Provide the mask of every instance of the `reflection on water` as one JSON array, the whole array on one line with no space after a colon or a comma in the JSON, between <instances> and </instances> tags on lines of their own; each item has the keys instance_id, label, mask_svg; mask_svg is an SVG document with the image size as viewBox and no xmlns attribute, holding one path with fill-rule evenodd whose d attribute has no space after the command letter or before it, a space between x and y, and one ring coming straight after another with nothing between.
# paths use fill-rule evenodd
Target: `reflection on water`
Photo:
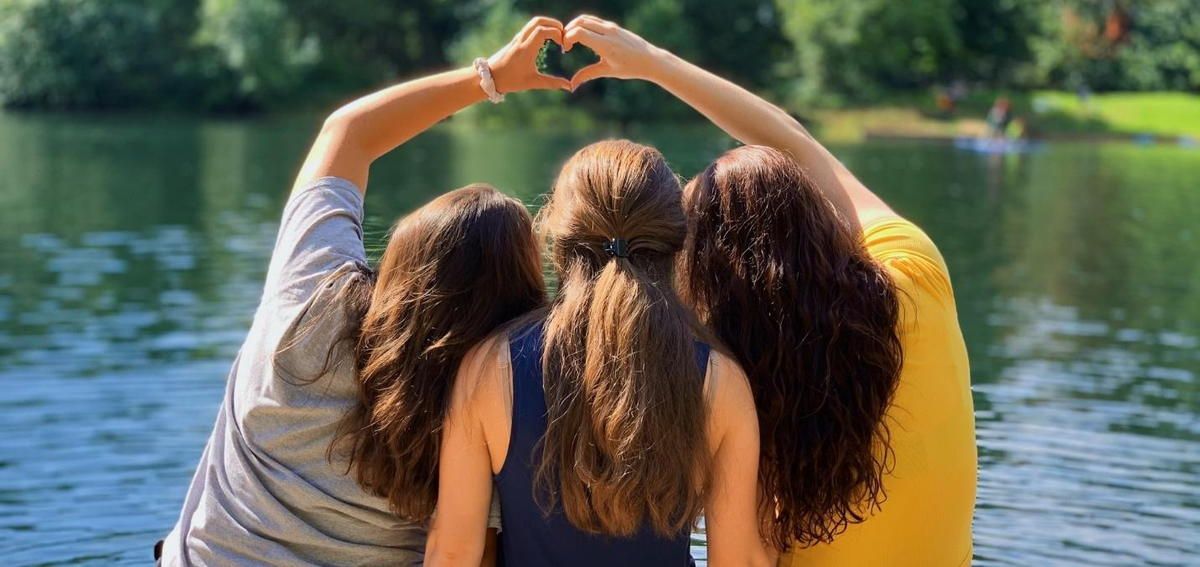
<instances>
[{"instance_id":1,"label":"reflection on water","mask_svg":"<svg viewBox=\"0 0 1200 567\"><path fill-rule=\"evenodd\" d=\"M220 400L225 372L249 325L286 188L316 122L309 117L234 123L172 119L0 116L0 481L0 554L7 564L145 562L150 544L172 524ZM837 149L858 173L937 240L952 268L960 315L971 353L981 455L975 562L980 565L1181 564L1200 554L1200 397L1196 376L1200 369L1200 195L1191 181L1200 177L1200 159L1194 150L1113 146L1053 146L1041 154L994 159L932 146L871 144ZM376 166L368 201L367 234L377 245L394 217L447 188L486 180L533 203L568 153L595 136L516 132L481 135L444 127L422 137ZM681 173L693 173L729 143L708 128L659 128L627 134L660 146Z\"/></svg>"}]
</instances>

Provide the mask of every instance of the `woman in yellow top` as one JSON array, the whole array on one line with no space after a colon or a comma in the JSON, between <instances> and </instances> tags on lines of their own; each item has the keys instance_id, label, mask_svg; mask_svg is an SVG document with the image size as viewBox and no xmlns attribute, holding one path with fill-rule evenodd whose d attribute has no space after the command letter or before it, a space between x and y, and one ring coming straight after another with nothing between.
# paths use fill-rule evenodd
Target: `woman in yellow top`
<instances>
[{"instance_id":1,"label":"woman in yellow top","mask_svg":"<svg viewBox=\"0 0 1200 567\"><path fill-rule=\"evenodd\" d=\"M779 565L910 565L928 567L968 565L972 556L971 523L975 497L976 455L968 363L946 265L933 243L919 228L898 216L785 112L751 93L682 60L610 22L583 15L566 26L564 50L579 42L593 49L601 59L572 78L572 88L597 77L644 79L659 84L748 146L726 152L689 184L685 197L693 220L682 260L682 292L747 371L756 401L761 435L760 498L764 537L782 552Z\"/></svg>"}]
</instances>

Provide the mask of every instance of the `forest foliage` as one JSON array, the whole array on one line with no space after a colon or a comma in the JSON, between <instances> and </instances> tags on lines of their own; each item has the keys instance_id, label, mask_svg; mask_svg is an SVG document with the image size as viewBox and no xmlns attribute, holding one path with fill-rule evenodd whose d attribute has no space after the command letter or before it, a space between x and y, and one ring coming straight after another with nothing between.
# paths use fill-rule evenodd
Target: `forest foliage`
<instances>
[{"instance_id":1,"label":"forest foliage","mask_svg":"<svg viewBox=\"0 0 1200 567\"><path fill-rule=\"evenodd\" d=\"M584 11L613 19L660 45L751 88L765 91L794 107L865 103L891 95L959 83L995 89L1055 89L1105 91L1200 91L1200 13L1195 0L926 0L907 2L869 0L339 0L0 0L0 103L9 107L56 109L160 108L234 112L271 110L336 98L428 71L464 63L498 49L534 12L566 19ZM628 81L599 83L576 94L573 102L602 117L619 121L670 116L683 111L651 85ZM558 120L566 93L542 93L515 98L503 108L476 114L492 121Z\"/></svg>"}]
</instances>

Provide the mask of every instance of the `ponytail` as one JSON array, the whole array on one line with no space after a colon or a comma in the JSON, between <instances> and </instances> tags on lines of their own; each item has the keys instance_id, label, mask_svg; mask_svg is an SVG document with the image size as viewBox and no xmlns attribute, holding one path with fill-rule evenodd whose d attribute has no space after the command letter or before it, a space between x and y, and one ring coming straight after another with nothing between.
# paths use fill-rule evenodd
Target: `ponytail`
<instances>
[{"instance_id":1,"label":"ponytail","mask_svg":"<svg viewBox=\"0 0 1200 567\"><path fill-rule=\"evenodd\" d=\"M699 516L708 483L708 455L702 373L695 360L696 325L673 289L673 264L686 230L679 182L656 150L628 142L599 142L580 151L565 167L542 217L561 286L546 318L543 362L548 424L535 474L536 495L545 510L559 504L572 525L589 532L628 537L646 524L662 536L674 536L689 528Z\"/></svg>"}]
</instances>

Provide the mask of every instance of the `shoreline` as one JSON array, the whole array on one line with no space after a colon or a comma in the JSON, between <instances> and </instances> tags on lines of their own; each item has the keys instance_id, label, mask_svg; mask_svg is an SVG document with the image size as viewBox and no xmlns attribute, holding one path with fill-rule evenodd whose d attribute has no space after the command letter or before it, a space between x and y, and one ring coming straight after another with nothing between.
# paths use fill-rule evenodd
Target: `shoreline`
<instances>
[{"instance_id":1,"label":"shoreline","mask_svg":"<svg viewBox=\"0 0 1200 567\"><path fill-rule=\"evenodd\" d=\"M1062 91L1029 91L1012 93L981 89L961 99L952 110L938 110L933 97L926 91L893 93L871 104L825 107L781 105L822 139L836 143L887 140L949 143L966 138L986 138L988 130L984 117L993 101L1002 96L1012 100L1013 115L1027 120L1026 139L1034 141L1085 143L1130 143L1140 145L1173 145L1189 148L1200 147L1200 94L1176 92L1102 93L1082 97ZM166 121L236 123L301 121L322 114L322 110L310 104L267 111L244 113L189 112L178 108L44 110L32 108L0 108L0 117L20 123L23 119L46 120L63 123L149 122ZM604 130L638 127L639 122L625 123L595 119L580 110L553 104L546 109L579 119L568 121L567 129ZM484 130L530 129L530 124L510 125L500 122L475 120L464 115L446 122ZM643 123L647 125L706 123L698 116L693 119L666 119ZM562 121L553 129L562 131Z\"/></svg>"},{"instance_id":2,"label":"shoreline","mask_svg":"<svg viewBox=\"0 0 1200 567\"><path fill-rule=\"evenodd\" d=\"M1034 140L1106 143L1123 142L1142 144L1176 144L1187 147L1196 146L1200 138L1200 94L1175 92L1111 93L1093 94L1083 98L1063 91L1032 91L1012 93L1002 91L980 90L964 98L951 110L938 110L932 97L921 93L899 93L869 105L834 108L815 108L798 114L815 123L818 131L832 139L847 141L870 139L922 139L937 141L986 136L988 128L984 119L993 101L1000 97L1008 98L1012 104L1012 115L1027 120L1027 137Z\"/></svg>"},{"instance_id":3,"label":"shoreline","mask_svg":"<svg viewBox=\"0 0 1200 567\"><path fill-rule=\"evenodd\" d=\"M1200 148L1200 140L1192 136L1184 135L1175 136L1144 134L1059 132L1061 133L1048 133L1020 139L1024 141L1036 142L1093 143L1097 144L1110 143L1130 143L1138 145L1173 145L1189 148ZM985 139L985 137L964 135L959 136L867 130L862 137L862 141L892 141L949 144L953 144L964 139Z\"/></svg>"}]
</instances>

